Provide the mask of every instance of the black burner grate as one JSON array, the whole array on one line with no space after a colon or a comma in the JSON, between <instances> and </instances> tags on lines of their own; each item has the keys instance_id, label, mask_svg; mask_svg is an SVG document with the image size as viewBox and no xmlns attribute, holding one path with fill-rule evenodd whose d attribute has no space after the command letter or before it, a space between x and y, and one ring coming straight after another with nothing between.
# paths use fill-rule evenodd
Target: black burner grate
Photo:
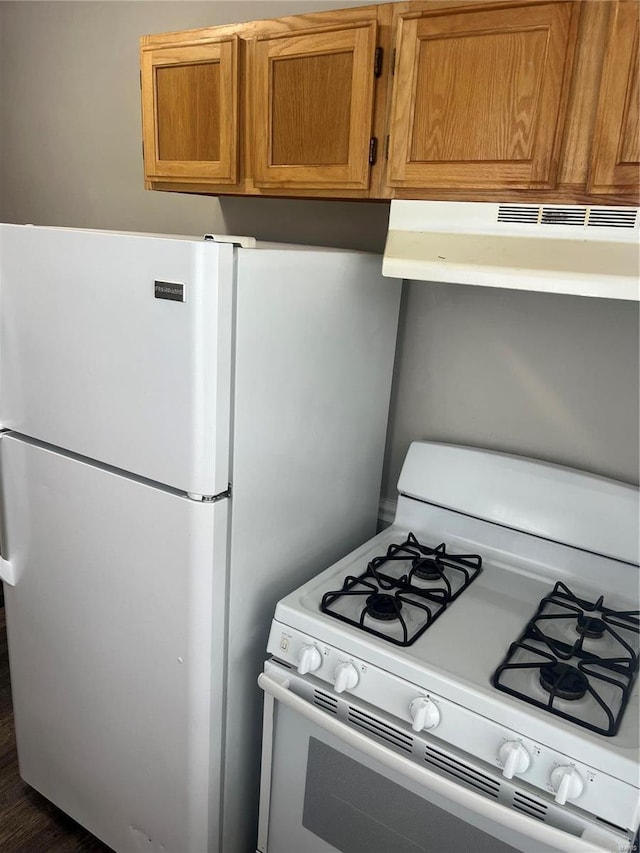
<instances>
[{"instance_id":1,"label":"black burner grate","mask_svg":"<svg viewBox=\"0 0 640 853\"><path fill-rule=\"evenodd\" d=\"M563 582L558 582L551 593L542 600L536 612L517 641L512 643L504 660L493 676L492 683L498 689L595 732L608 736L617 735L638 669L638 639L640 635L639 611L616 611L604 606L603 595L593 602L578 598ZM542 695L535 696L537 684L542 688ZM527 678L528 672L536 677L532 680ZM524 673L524 677L518 678L517 672Z\"/></svg>"},{"instance_id":2,"label":"black burner grate","mask_svg":"<svg viewBox=\"0 0 640 853\"><path fill-rule=\"evenodd\" d=\"M391 544L384 555L373 558L362 575L346 577L341 588L324 594L320 606L321 611L346 623L397 645L408 646L415 642L480 573L482 561L479 555L457 555L449 554L444 543L434 548L421 544L413 533L409 533L406 541L400 544ZM355 599L363 605L357 604L346 613L341 611L347 601Z\"/></svg>"}]
</instances>

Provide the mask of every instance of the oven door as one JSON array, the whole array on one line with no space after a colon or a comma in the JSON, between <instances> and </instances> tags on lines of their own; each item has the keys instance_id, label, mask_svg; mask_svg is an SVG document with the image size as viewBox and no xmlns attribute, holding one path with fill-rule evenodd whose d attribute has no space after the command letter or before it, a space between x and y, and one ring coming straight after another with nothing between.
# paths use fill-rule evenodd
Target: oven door
<instances>
[{"instance_id":1,"label":"oven door","mask_svg":"<svg viewBox=\"0 0 640 853\"><path fill-rule=\"evenodd\" d=\"M299 677L268 661L258 683L265 692L263 750L258 845L258 853L463 853L561 853L599 853L629 849L626 839L589 828L573 827L574 832L566 832L513 810L415 762L356 729L289 689Z\"/></svg>"}]
</instances>

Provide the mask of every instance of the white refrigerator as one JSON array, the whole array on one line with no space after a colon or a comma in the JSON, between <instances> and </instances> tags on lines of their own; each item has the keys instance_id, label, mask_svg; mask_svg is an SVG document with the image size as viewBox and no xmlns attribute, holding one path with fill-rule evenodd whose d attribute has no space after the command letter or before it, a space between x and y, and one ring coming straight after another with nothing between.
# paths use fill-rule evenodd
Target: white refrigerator
<instances>
[{"instance_id":1,"label":"white refrigerator","mask_svg":"<svg viewBox=\"0 0 640 853\"><path fill-rule=\"evenodd\" d=\"M6 225L0 228L0 574L4 583L11 674L20 770L22 778L119 853L160 850L170 853L245 853L255 849L261 721L258 685L270 620L277 600L375 532L400 298L400 282L380 277L380 258L361 253L240 241L244 246L212 239Z\"/></svg>"}]
</instances>

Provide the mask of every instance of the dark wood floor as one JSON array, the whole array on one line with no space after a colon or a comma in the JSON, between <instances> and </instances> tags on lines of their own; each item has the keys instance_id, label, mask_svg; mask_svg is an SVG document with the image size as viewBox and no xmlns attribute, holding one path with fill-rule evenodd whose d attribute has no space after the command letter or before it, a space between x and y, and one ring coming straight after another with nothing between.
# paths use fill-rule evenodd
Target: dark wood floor
<instances>
[{"instance_id":1,"label":"dark wood floor","mask_svg":"<svg viewBox=\"0 0 640 853\"><path fill-rule=\"evenodd\" d=\"M103 844L23 782L19 776L14 732L5 623L5 614L0 583L0 853L85 853L112 853L111 849Z\"/></svg>"}]
</instances>

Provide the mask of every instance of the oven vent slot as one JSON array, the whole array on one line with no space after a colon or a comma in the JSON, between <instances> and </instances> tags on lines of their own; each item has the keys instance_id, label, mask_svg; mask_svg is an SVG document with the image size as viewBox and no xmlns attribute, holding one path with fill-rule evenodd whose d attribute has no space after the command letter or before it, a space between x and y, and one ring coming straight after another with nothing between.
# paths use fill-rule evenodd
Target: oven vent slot
<instances>
[{"instance_id":1,"label":"oven vent slot","mask_svg":"<svg viewBox=\"0 0 640 853\"><path fill-rule=\"evenodd\" d=\"M637 210L635 209L596 207L590 207L588 226L634 228L636 223L637 215Z\"/></svg>"},{"instance_id":2,"label":"oven vent slot","mask_svg":"<svg viewBox=\"0 0 640 853\"><path fill-rule=\"evenodd\" d=\"M516 222L538 224L540 208L537 206L521 206L499 205L497 221L499 222L518 223Z\"/></svg>"},{"instance_id":3,"label":"oven vent slot","mask_svg":"<svg viewBox=\"0 0 640 853\"><path fill-rule=\"evenodd\" d=\"M425 762L434 766L448 774L487 795L498 798L500 790L500 783L470 766L453 757L439 751L428 745L425 750Z\"/></svg>"},{"instance_id":4,"label":"oven vent slot","mask_svg":"<svg viewBox=\"0 0 640 853\"><path fill-rule=\"evenodd\" d=\"M314 704L331 713L336 714L338 702L337 698L316 689L314 692Z\"/></svg>"},{"instance_id":5,"label":"oven vent slot","mask_svg":"<svg viewBox=\"0 0 640 853\"><path fill-rule=\"evenodd\" d=\"M374 717L369 715L358 709L350 706L348 714L349 721L354 725L369 732L399 748L407 752L411 752L413 745L413 738L400 730Z\"/></svg>"},{"instance_id":6,"label":"oven vent slot","mask_svg":"<svg viewBox=\"0 0 640 853\"><path fill-rule=\"evenodd\" d=\"M518 791L514 791L512 806L513 808L541 821L546 821L547 805L525 795Z\"/></svg>"}]
</instances>

